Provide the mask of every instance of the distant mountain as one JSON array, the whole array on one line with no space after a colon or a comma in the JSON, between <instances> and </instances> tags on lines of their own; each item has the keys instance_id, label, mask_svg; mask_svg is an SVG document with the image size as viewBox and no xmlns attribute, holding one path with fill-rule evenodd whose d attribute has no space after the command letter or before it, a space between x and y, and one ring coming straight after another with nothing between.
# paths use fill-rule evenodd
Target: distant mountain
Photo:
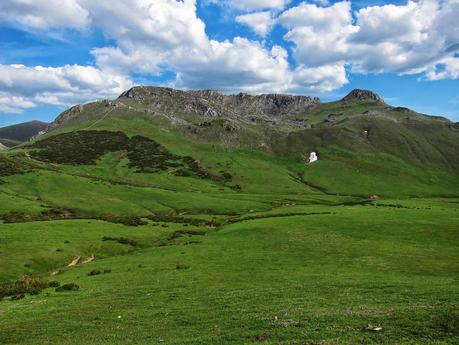
<instances>
[{"instance_id":1,"label":"distant mountain","mask_svg":"<svg viewBox=\"0 0 459 345\"><path fill-rule=\"evenodd\" d=\"M130 183L143 184L139 172L162 176L169 182L161 187L174 188L186 177L213 182L222 187L264 192L268 183L273 183L277 193L306 188L327 193L355 195L411 196L456 195L459 182L459 126L445 118L420 114L407 108L390 106L379 95L367 90L353 90L343 99L333 102L322 102L315 97L274 94L258 95L243 94L227 95L212 90L184 91L167 88L142 86L132 88L113 100L105 100L72 107L60 114L51 125L41 124L26 136L13 138L23 140L46 126L45 134L17 151L8 150L9 157L19 157L26 152L25 166L56 169L56 165L73 165L79 174L88 174L87 170L78 166L97 165L93 178L110 176L125 184L121 176L128 178ZM311 151L318 153L319 161L311 165L305 165ZM231 186L230 176L235 177Z\"/></svg>"},{"instance_id":2,"label":"distant mountain","mask_svg":"<svg viewBox=\"0 0 459 345\"><path fill-rule=\"evenodd\" d=\"M78 126L82 123L96 123L110 119L143 118L162 127L171 129L193 139L234 148L250 148L282 155L297 155L307 151L329 150L333 147L339 147L353 152L390 154L411 163L445 167L459 171L459 127L446 118L423 115L406 108L389 106L379 95L371 91L355 89L339 101L323 103L318 97L296 96L275 94L257 95L242 94L226 95L212 90L184 91L167 88L139 86L122 93L119 99L75 106L64 112L50 125L50 129L61 129Z\"/></svg>"},{"instance_id":3,"label":"distant mountain","mask_svg":"<svg viewBox=\"0 0 459 345\"><path fill-rule=\"evenodd\" d=\"M48 125L48 123L37 121L32 121L9 126L0 128L0 143L7 147L12 147L29 140L41 132L45 130Z\"/></svg>"}]
</instances>

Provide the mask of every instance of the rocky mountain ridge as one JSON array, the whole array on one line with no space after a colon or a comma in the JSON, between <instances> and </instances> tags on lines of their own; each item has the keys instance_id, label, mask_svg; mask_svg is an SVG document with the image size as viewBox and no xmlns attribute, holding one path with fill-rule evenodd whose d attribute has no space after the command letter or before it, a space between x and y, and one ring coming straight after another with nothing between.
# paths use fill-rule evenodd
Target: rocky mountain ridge
<instances>
[{"instance_id":1,"label":"rocky mountain ridge","mask_svg":"<svg viewBox=\"0 0 459 345\"><path fill-rule=\"evenodd\" d=\"M245 117L249 116L272 117L279 117L296 114L315 107L320 103L319 97L300 96L296 96L280 94L270 94L252 95L243 93L228 95L212 90L196 90L187 91L177 90L169 88L147 86L138 86L132 88L121 94L118 100L131 99L147 104L151 108L164 111L169 110L181 112L189 112L210 117L228 116Z\"/></svg>"}]
</instances>

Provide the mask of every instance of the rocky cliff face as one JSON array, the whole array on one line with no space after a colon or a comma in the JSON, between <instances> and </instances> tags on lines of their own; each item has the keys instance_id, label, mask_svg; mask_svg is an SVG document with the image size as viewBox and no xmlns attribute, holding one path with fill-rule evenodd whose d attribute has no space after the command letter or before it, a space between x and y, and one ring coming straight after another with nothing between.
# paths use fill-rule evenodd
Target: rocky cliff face
<instances>
[{"instance_id":1,"label":"rocky cliff face","mask_svg":"<svg viewBox=\"0 0 459 345\"><path fill-rule=\"evenodd\" d=\"M320 103L320 99L316 97L298 96L275 94L251 95L242 93L233 95L226 95L212 90L190 91L184 91L167 88L153 87L134 87L122 94L118 99L121 100L126 98L135 100L143 103L154 109L162 111L171 111L183 113L197 113L200 115L212 117L226 116L249 117L247 116L279 117L296 114L315 107Z\"/></svg>"}]
</instances>

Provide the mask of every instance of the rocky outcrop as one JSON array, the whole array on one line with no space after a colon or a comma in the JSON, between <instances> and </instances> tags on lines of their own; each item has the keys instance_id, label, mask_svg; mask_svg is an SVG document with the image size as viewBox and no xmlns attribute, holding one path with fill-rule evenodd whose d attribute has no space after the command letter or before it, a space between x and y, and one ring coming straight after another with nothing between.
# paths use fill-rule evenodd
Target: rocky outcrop
<instances>
[{"instance_id":1,"label":"rocky outcrop","mask_svg":"<svg viewBox=\"0 0 459 345\"><path fill-rule=\"evenodd\" d=\"M83 105L76 105L72 107L61 113L45 130L45 132L47 132L57 127L62 124L67 122L72 119L78 117L79 114L83 111L84 107Z\"/></svg>"},{"instance_id":2,"label":"rocky outcrop","mask_svg":"<svg viewBox=\"0 0 459 345\"><path fill-rule=\"evenodd\" d=\"M377 94L371 91L367 90L358 89L354 89L346 96L340 101L344 101L348 102L357 101L361 101L372 102L385 103L383 99Z\"/></svg>"},{"instance_id":3,"label":"rocky outcrop","mask_svg":"<svg viewBox=\"0 0 459 345\"><path fill-rule=\"evenodd\" d=\"M214 117L222 116L225 117L246 117L253 116L276 117L298 114L314 107L320 103L320 99L316 97L283 95L281 94L272 94L252 95L243 93L232 95L226 95L216 91L210 90L189 91L175 90L170 88L137 86L127 91L120 95L119 100L126 99L131 99L145 103L151 108L161 111L169 111L185 113L196 113L203 116Z\"/></svg>"}]
</instances>

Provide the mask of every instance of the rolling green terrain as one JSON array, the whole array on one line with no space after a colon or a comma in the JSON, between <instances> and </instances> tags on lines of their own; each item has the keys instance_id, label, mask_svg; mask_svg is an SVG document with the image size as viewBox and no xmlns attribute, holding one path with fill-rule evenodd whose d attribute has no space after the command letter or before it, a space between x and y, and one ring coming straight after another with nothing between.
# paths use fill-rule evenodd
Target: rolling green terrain
<instances>
[{"instance_id":1,"label":"rolling green terrain","mask_svg":"<svg viewBox=\"0 0 459 345\"><path fill-rule=\"evenodd\" d=\"M459 342L459 126L442 118L429 117L403 108L393 108L368 91L354 92L341 101L323 104L308 98L272 95L256 96L243 95L225 96L209 91L184 92L157 88L133 88L114 101L104 101L71 108L56 119L49 132L0 155L0 344L278 344L282 345L395 344L455 344ZM307 165L302 156L313 150L319 153L319 162Z\"/></svg>"}]
</instances>

